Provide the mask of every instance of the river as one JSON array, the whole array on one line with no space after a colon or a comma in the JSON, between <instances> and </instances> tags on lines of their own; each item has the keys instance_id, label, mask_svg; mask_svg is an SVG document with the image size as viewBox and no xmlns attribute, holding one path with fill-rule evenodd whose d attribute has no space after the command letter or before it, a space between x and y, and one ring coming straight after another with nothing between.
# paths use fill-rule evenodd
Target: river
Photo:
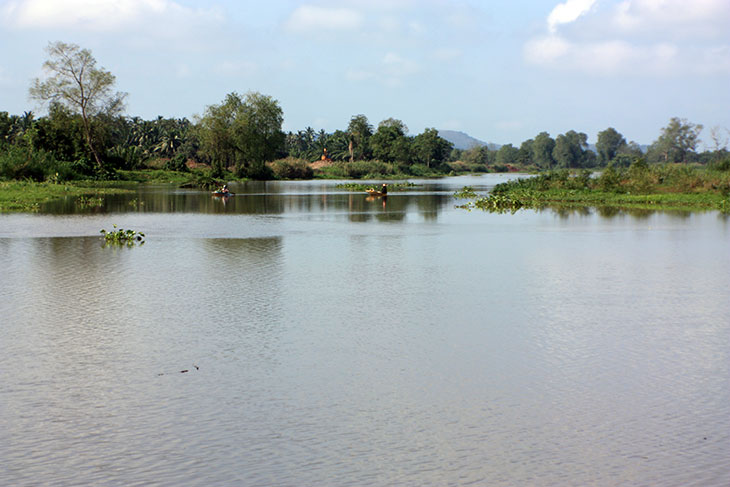
<instances>
[{"instance_id":1,"label":"river","mask_svg":"<svg viewBox=\"0 0 730 487\"><path fill-rule=\"evenodd\" d=\"M133 194L106 197L98 208L67 200L42 208L39 214L0 214L0 485L241 486L613 485L726 486L730 481L730 220L718 213L523 210L510 215L460 209L452 193L468 184L482 193L511 175L486 175L423 181L384 200L337 188L332 181L232 183L233 196L224 200L200 191L146 185ZM114 224L146 233L145 244L131 247L104 246L98 232Z\"/></svg>"}]
</instances>

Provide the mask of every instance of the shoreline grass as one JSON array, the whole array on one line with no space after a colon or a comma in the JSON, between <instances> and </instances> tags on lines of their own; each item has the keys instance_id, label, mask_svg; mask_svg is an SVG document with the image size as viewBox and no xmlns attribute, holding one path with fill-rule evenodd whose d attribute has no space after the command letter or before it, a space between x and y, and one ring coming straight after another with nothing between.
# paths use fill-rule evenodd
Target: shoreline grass
<instances>
[{"instance_id":1,"label":"shoreline grass","mask_svg":"<svg viewBox=\"0 0 730 487\"><path fill-rule=\"evenodd\" d=\"M70 197L98 198L103 195L127 193L133 191L129 188L109 185L102 181L76 181L67 183L57 184L46 182L16 181L0 182L0 212L4 213L11 212L34 212L39 211L41 205L55 200Z\"/></svg>"},{"instance_id":2,"label":"shoreline grass","mask_svg":"<svg viewBox=\"0 0 730 487\"><path fill-rule=\"evenodd\" d=\"M454 195L458 198L473 199L460 207L473 208L497 212L514 212L523 208L546 208L611 207L627 209L698 210L717 210L730 213L730 172L669 165L651 166L639 162L626 169L607 168L595 178L589 171L571 173L566 170L544 173L532 178L515 180L497 185L488 196L480 197L465 189Z\"/></svg>"}]
</instances>

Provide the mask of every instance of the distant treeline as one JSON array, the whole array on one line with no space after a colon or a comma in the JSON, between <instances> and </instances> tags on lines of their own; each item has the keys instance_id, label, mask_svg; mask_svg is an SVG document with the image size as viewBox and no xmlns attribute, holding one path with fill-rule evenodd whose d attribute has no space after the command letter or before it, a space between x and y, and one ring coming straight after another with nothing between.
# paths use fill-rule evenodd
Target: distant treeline
<instances>
[{"instance_id":1,"label":"distant treeline","mask_svg":"<svg viewBox=\"0 0 730 487\"><path fill-rule=\"evenodd\" d=\"M696 152L701 127L674 117L645 154L635 142L629 142L612 127L599 133L595 152L588 147L586 134L570 131L553 138L545 131L515 147L508 143L493 151L484 146L463 150L456 149L432 127L415 136L409 136L404 122L392 118L382 121L375 129L364 115L354 115L345 129L328 132L308 127L297 132L284 133L274 125L267 136L256 140L255 134L245 134L243 128L225 125L221 119L231 116L215 113L228 102L245 106L245 99L232 93L223 104L207 108L204 116L194 122L184 118L157 118L150 121L135 117L99 115L92 120L92 138L103 165L98 168L85 139L81 117L60 103L51 103L47 115L37 118L29 111L17 116L0 111L0 179L64 180L87 177L110 177L116 169L141 169L150 167L184 171L196 166L210 167L217 176L231 170L241 177L265 178L306 176L312 173L291 171L298 161L315 162L325 158L340 166L342 177L359 177L378 172L390 172L417 176L435 173L594 168L604 167L610 163L619 167L628 167L634 160L642 158L651 163L692 163L727 166L730 155L726 147L727 138L718 140L714 150ZM276 100L257 94L247 94L267 105L278 107ZM279 164L265 164L283 158Z\"/></svg>"},{"instance_id":2,"label":"distant treeline","mask_svg":"<svg viewBox=\"0 0 730 487\"><path fill-rule=\"evenodd\" d=\"M96 62L90 52L75 45L56 42L48 46L49 59L44 65L48 74L44 80L36 79L29 90L31 97L48 105L48 114L38 118L30 110L16 116L0 111L0 179L67 180L78 178L113 178L117 169L163 168L182 172L197 166L209 168L213 177L223 176L229 171L240 177L264 179L280 177L311 177L312 170L308 163L322 161L331 177L361 177L379 175L425 176L467 171L471 172L597 168L611 164L625 168L639 158L651 163L687 163L728 165L728 130L717 128L711 130L714 148L700 153L696 151L703 126L673 117L646 153L612 127L598 133L595 152L589 149L587 134L571 130L554 138L544 131L515 148L510 143L492 151L487 146L458 151L432 127L415 136L408 135L408 128L401 120L389 118L373 126L364 114L353 115L345 128L331 132L310 128L288 133L282 131L283 112L276 99L256 92L231 93L219 104L206 107L202 115L194 120L159 117L153 120L124 116L122 111L125 94L111 91L115 80L111 73L95 66Z\"/></svg>"}]
</instances>

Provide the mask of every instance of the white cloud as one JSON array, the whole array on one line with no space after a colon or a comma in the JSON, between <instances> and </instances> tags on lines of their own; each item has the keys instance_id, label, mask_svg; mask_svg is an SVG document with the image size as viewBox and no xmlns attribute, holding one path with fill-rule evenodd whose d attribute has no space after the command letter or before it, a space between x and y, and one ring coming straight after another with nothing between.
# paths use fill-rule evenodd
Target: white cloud
<instances>
[{"instance_id":1,"label":"white cloud","mask_svg":"<svg viewBox=\"0 0 730 487\"><path fill-rule=\"evenodd\" d=\"M549 65L559 60L563 57L570 51L572 46L563 38L556 36L546 36L529 41L526 45L525 50L525 55L528 61L535 64Z\"/></svg>"},{"instance_id":2,"label":"white cloud","mask_svg":"<svg viewBox=\"0 0 730 487\"><path fill-rule=\"evenodd\" d=\"M568 0L563 3L559 4L552 10L547 19L548 27L551 32L555 32L559 25L573 22L585 14L589 12L596 2L596 0Z\"/></svg>"},{"instance_id":3,"label":"white cloud","mask_svg":"<svg viewBox=\"0 0 730 487\"><path fill-rule=\"evenodd\" d=\"M323 31L340 31L357 29L362 25L363 19L363 15L359 12L353 9L338 7L323 7L311 5L303 5L294 10L284 25L291 31L307 33L315 33Z\"/></svg>"},{"instance_id":4,"label":"white cloud","mask_svg":"<svg viewBox=\"0 0 730 487\"><path fill-rule=\"evenodd\" d=\"M525 42L524 57L529 63L550 68L584 72L600 75L635 74L650 75L669 75L693 72L700 74L730 73L730 39L727 34L727 27L730 23L730 0L698 0L691 2L680 0L626 0L597 3L593 0L569 0L556 6L547 18L547 33ZM571 24L569 29L562 28L567 24Z\"/></svg>"},{"instance_id":5,"label":"white cloud","mask_svg":"<svg viewBox=\"0 0 730 487\"><path fill-rule=\"evenodd\" d=\"M617 28L630 33L649 33L665 32L677 36L709 36L726 35L728 24L730 20L730 3L726 0L695 0L691 1L683 0L624 0L616 7L612 21Z\"/></svg>"},{"instance_id":6,"label":"white cloud","mask_svg":"<svg viewBox=\"0 0 730 487\"><path fill-rule=\"evenodd\" d=\"M153 22L159 26L167 26L181 22L198 22L202 20L221 20L221 15L215 10L194 9L183 6L171 0L9 0L0 11L0 15L6 24L19 28L68 28L91 31L115 31Z\"/></svg>"}]
</instances>

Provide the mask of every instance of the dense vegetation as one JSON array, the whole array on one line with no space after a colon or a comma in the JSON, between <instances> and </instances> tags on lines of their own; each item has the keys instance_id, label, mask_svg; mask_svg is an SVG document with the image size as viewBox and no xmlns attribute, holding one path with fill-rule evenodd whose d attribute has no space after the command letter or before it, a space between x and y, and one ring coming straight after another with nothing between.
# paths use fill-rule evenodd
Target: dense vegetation
<instances>
[{"instance_id":1,"label":"dense vegetation","mask_svg":"<svg viewBox=\"0 0 730 487\"><path fill-rule=\"evenodd\" d=\"M719 167L704 169L688 165L674 164L648 165L644 159L638 159L627 168L608 166L598 174L594 174L588 169L575 174L566 169L546 172L530 178L522 178L497 185L487 197L479 197L469 188L465 188L455 196L473 200L464 207L473 207L490 211L514 211L521 208L538 208L548 206L608 206L630 208L647 208L651 207L676 208L715 209L730 213L730 172L724 164Z\"/></svg>"},{"instance_id":2,"label":"dense vegetation","mask_svg":"<svg viewBox=\"0 0 730 487\"><path fill-rule=\"evenodd\" d=\"M159 117L151 121L123 115L124 93L114 92L115 76L99 67L90 52L75 45L58 42L49 44L45 78L34 80L29 89L30 97L47 105L47 114L37 118L31 110L14 116L0 110L0 181L20 180L53 183L77 180L151 179L158 176L144 174L148 171L174 171L178 176L170 177L177 182L210 186L234 177L263 179L330 178L394 178L435 176L461 172L578 170L610 167L603 174L623 171L642 159L650 167L660 162L701 165L727 171L730 167L727 129L712 128L713 150L696 152L703 126L673 117L648 149L628 141L613 127L599 133L594 149L589 147L587 134L571 130L554 138L545 131L515 147L508 143L494 150L486 146L457 150L432 127L412 137L403 121L391 117L373 126L363 113L352 116L346 128L332 132L310 128L284 134L282 127L284 114L276 99L256 92L229 93L221 103L202 108L202 114L193 120Z\"/></svg>"}]
</instances>

